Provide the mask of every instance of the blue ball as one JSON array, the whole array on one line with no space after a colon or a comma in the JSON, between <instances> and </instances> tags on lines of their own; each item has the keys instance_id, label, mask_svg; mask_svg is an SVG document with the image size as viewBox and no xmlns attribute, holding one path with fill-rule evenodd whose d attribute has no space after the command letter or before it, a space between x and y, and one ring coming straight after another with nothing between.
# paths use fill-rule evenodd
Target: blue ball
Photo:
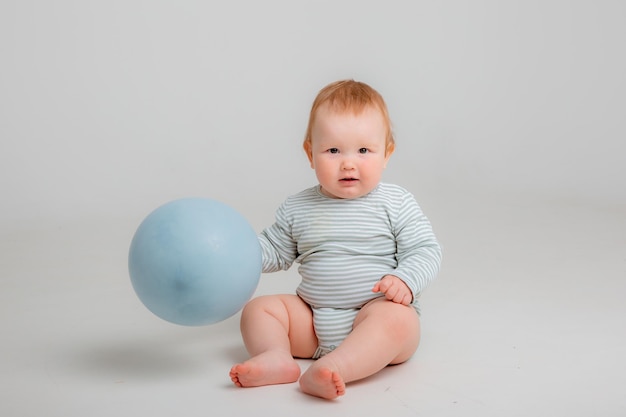
<instances>
[{"instance_id":1,"label":"blue ball","mask_svg":"<svg viewBox=\"0 0 626 417\"><path fill-rule=\"evenodd\" d=\"M261 250L257 235L245 218L229 206L211 199L201 198L186 198L172 201L161 206L148 215L139 226L131 242L128 261L130 278L134 289L141 302L155 315L167 321L177 324L191 326L207 325L221 321L237 313L252 296L257 287L261 272Z\"/></svg>"}]
</instances>

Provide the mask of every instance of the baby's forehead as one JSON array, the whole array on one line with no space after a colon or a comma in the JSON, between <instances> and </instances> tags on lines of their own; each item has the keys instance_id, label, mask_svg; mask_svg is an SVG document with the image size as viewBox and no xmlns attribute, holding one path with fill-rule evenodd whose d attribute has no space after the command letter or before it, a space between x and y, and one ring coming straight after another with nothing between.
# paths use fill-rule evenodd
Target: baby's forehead
<instances>
[{"instance_id":1,"label":"baby's forehead","mask_svg":"<svg viewBox=\"0 0 626 417\"><path fill-rule=\"evenodd\" d=\"M320 106L314 114L312 121L313 128L323 125L334 125L338 123L342 125L345 123L352 123L351 120L360 119L366 120L369 125L373 124L382 126L386 130L389 125L384 112L375 105L373 105L361 106L343 107L327 105Z\"/></svg>"},{"instance_id":2,"label":"baby's forehead","mask_svg":"<svg viewBox=\"0 0 626 417\"><path fill-rule=\"evenodd\" d=\"M336 115L342 115L346 114L353 115L360 115L369 111L378 111L382 116L383 112L375 103L359 102L350 102L346 103L341 101L336 100L334 101L328 101L320 105L315 113L324 113Z\"/></svg>"},{"instance_id":3,"label":"baby's forehead","mask_svg":"<svg viewBox=\"0 0 626 417\"><path fill-rule=\"evenodd\" d=\"M334 141L348 137L362 141L366 139L369 142L381 140L386 141L387 125L382 114L374 107L370 108L365 108L358 112L347 109L340 110L328 108L319 108L320 112L316 116L312 126L310 139L313 141Z\"/></svg>"}]
</instances>

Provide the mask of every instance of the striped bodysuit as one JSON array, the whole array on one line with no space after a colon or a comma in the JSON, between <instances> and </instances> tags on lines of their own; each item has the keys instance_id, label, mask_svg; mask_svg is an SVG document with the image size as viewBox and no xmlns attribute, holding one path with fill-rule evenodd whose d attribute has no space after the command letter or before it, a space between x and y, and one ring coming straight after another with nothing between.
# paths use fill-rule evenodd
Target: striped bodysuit
<instances>
[{"instance_id":1,"label":"striped bodysuit","mask_svg":"<svg viewBox=\"0 0 626 417\"><path fill-rule=\"evenodd\" d=\"M375 283L387 274L395 275L407 284L413 295L412 306L420 313L418 298L438 272L441 260L441 249L428 220L411 194L406 190L396 185L381 183L371 193L357 199L333 199L321 193L319 185L290 196L277 210L275 223L258 235L263 252L263 272L286 270L295 262L300 264L298 271L302 279L295 292L313 309L314 327L320 345L314 357L328 353L341 343L350 332L357 313L367 302L382 295L370 291Z\"/></svg>"}]
</instances>

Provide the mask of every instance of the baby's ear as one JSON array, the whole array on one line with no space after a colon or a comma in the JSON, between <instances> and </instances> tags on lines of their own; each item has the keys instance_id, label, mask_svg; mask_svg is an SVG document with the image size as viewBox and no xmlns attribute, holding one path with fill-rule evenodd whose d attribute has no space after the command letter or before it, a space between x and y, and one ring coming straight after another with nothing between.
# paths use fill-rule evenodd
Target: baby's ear
<instances>
[{"instance_id":1,"label":"baby's ear","mask_svg":"<svg viewBox=\"0 0 626 417\"><path fill-rule=\"evenodd\" d=\"M386 166L389 160L395 149L395 145L393 142L389 142L386 147L385 154L384 168L386 168Z\"/></svg>"},{"instance_id":2,"label":"baby's ear","mask_svg":"<svg viewBox=\"0 0 626 417\"><path fill-rule=\"evenodd\" d=\"M388 141L387 145L386 146L386 150L385 154L387 158L388 159L395 150L395 143L392 141Z\"/></svg>"},{"instance_id":3,"label":"baby's ear","mask_svg":"<svg viewBox=\"0 0 626 417\"><path fill-rule=\"evenodd\" d=\"M306 140L303 144L303 147L306 154L310 162L311 168L314 168L312 153L312 145L310 140Z\"/></svg>"}]
</instances>

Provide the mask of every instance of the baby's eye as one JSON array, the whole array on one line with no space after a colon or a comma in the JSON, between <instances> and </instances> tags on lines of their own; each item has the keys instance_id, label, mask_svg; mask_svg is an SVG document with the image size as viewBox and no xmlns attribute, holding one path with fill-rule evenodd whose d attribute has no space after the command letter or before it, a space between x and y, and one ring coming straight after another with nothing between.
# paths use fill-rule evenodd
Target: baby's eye
<instances>
[{"instance_id":1,"label":"baby's eye","mask_svg":"<svg viewBox=\"0 0 626 417\"><path fill-rule=\"evenodd\" d=\"M339 149L337 148L332 148L328 149L328 152L332 154L336 154L339 153Z\"/></svg>"},{"instance_id":2,"label":"baby's eye","mask_svg":"<svg viewBox=\"0 0 626 417\"><path fill-rule=\"evenodd\" d=\"M366 154L368 151L368 149L366 148L360 148L359 151L360 154Z\"/></svg>"}]
</instances>

